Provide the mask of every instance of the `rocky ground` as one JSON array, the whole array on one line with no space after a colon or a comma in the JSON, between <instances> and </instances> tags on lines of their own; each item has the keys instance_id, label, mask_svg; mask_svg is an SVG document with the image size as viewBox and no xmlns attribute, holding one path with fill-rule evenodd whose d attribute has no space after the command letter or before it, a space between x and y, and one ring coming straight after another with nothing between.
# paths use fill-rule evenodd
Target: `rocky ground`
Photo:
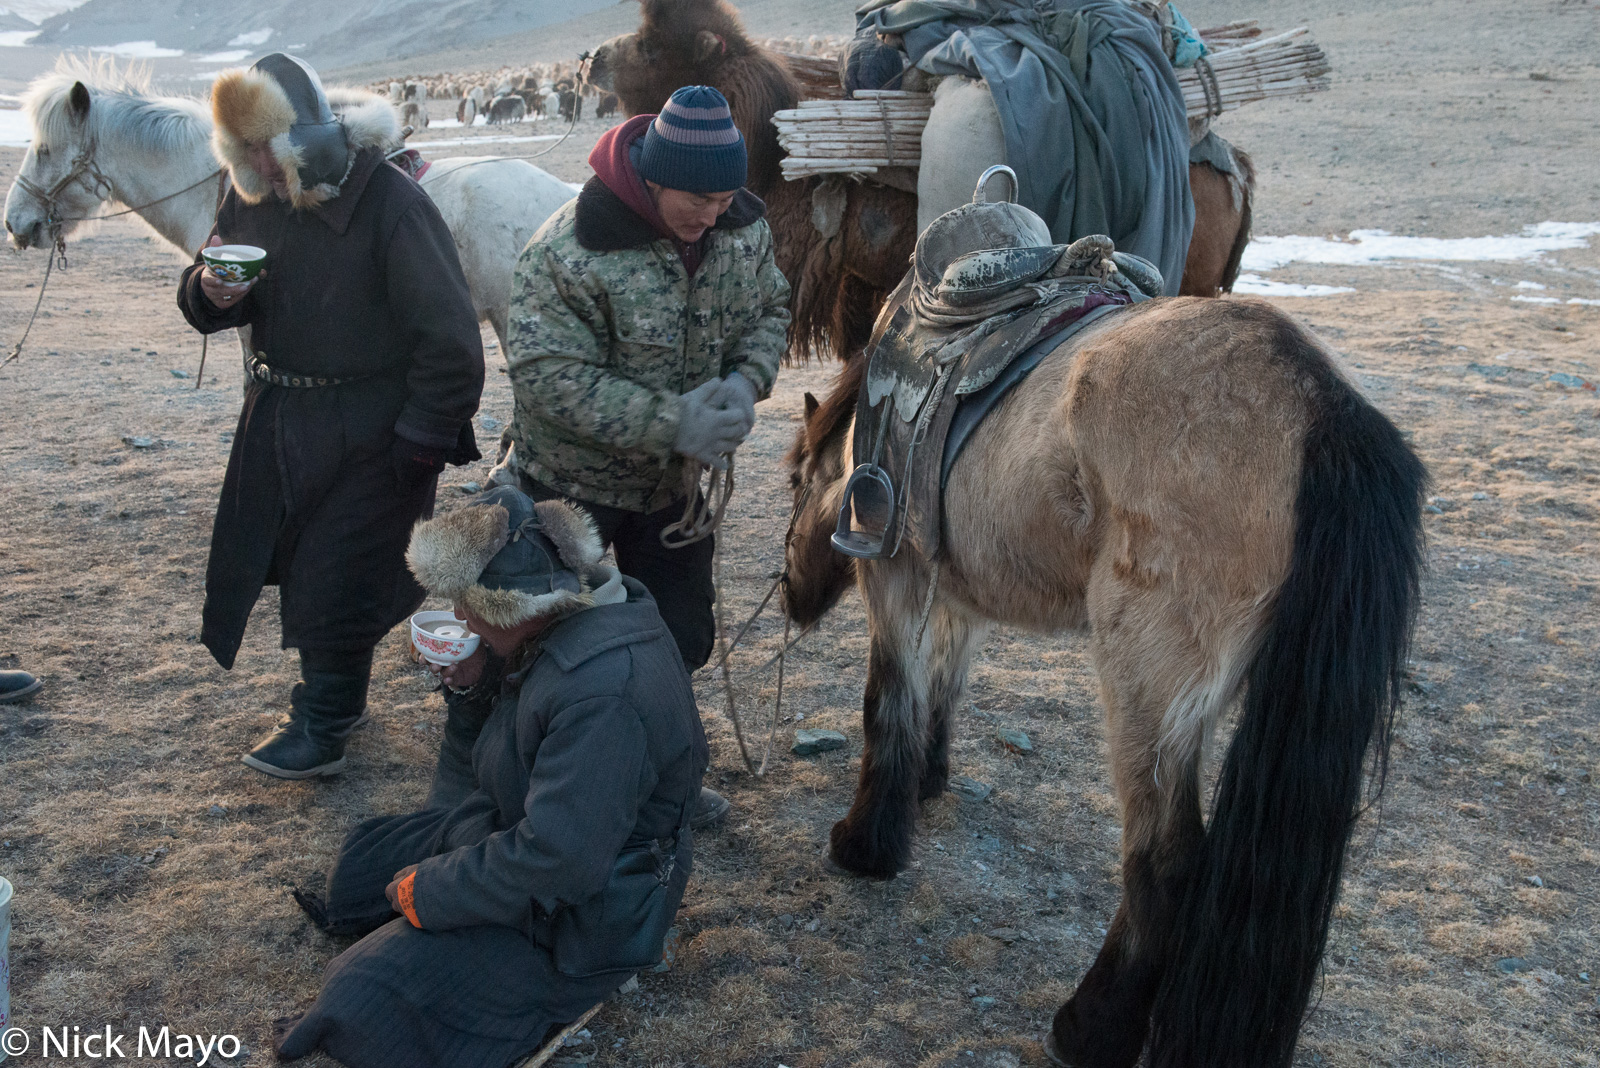
<instances>
[{"instance_id":1,"label":"rocky ground","mask_svg":"<svg viewBox=\"0 0 1600 1068\"><path fill-rule=\"evenodd\" d=\"M354 740L350 773L313 785L265 781L236 759L284 708L296 661L277 647L275 597L262 599L236 670L222 673L196 642L209 523L238 406L237 358L218 344L197 392L198 343L172 306L177 260L136 224L118 220L73 243L72 269L55 277L27 354L0 372L0 465L10 489L0 524L0 666L24 666L49 680L34 704L0 708L0 872L16 884L12 1006L19 1021L238 1034L248 1049L230 1064L266 1064L269 1021L302 1005L340 944L310 930L286 888L316 881L356 820L418 803L439 738L442 705L393 633L380 649L370 724ZM1386 792L1358 826L1324 969L1296 1062L1302 1065L1600 1065L1600 823L1597 599L1600 595L1600 307L1564 301L1600 299L1600 249L1586 246L1530 262L1281 268L1273 280L1352 287L1353 293L1275 302L1329 340L1361 387L1406 431L1434 474L1424 601ZM1118 900L1117 811L1105 767L1093 670L1082 637L997 633L981 653L955 747L956 772L980 785L928 805L913 869L888 884L830 877L819 860L829 826L848 806L859 761L864 619L853 595L792 657L771 772L758 782L744 771L713 679L698 680L718 786L736 805L726 828L703 839L670 964L604 1010L562 1060L596 1065L929 1068L1042 1064L1038 1036L1091 959ZM1582 3L1260 5L1248 13L1211 0L1185 9L1199 25L1251 13L1280 28L1309 21L1335 61L1337 89L1307 103L1255 104L1222 124L1262 165L1257 233L1339 235L1364 226L1438 238L1514 233L1530 223L1598 220L1596 7ZM739 490L723 541L722 580L730 618L743 618L777 572L789 502L780 457L797 427L803 391L826 389L829 367L790 369L740 457ZM764 739L774 680L751 674L777 645L780 621L765 619L735 669L747 730ZM43 257L0 257L0 340L10 345L35 301ZM572 182L602 124L589 122L541 163ZM797 728L841 730L846 748L806 758L787 752ZM505 376L491 372L480 424L489 439L511 410ZM483 476L482 465L446 477L441 506L466 499L455 487ZM0 148L0 180L9 183L21 151ZM1033 751L1018 755L996 737L1020 729Z\"/></svg>"}]
</instances>

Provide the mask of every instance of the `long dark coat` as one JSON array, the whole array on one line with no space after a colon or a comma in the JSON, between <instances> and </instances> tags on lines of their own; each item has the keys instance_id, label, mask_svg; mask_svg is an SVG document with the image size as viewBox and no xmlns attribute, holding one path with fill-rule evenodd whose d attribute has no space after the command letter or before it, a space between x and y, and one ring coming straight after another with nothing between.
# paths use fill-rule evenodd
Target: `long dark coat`
<instances>
[{"instance_id":1,"label":"long dark coat","mask_svg":"<svg viewBox=\"0 0 1600 1068\"><path fill-rule=\"evenodd\" d=\"M502 1068L535 1049L553 1025L569 1022L615 989L635 967L611 967L628 958L630 928L614 919L638 914L638 884L614 877L618 856L676 836L675 859L655 915L669 920L680 902L692 860L691 816L709 755L693 694L676 647L645 588L626 578L629 601L588 609L559 623L543 640L531 665L506 678L494 702L452 699L446 741L427 809L407 815L365 821L347 839L328 881L326 915L331 931L378 928L329 964L320 996L304 1016L283 1025L274 1042L284 1060L322 1048L351 1068ZM552 915L575 909L598 935L588 954L601 968L578 979L559 970L551 951ZM413 902L422 929L393 914L383 892L396 871L418 863Z\"/></svg>"},{"instance_id":2,"label":"long dark coat","mask_svg":"<svg viewBox=\"0 0 1600 1068\"><path fill-rule=\"evenodd\" d=\"M223 667L232 667L251 610L264 584L281 586L282 646L331 650L368 648L419 605L423 596L403 561L412 524L433 510L433 482L403 492L390 458L396 435L444 452L450 463L479 459L470 423L482 392L484 365L478 325L452 237L431 200L415 182L370 149L360 152L339 196L308 212L273 198L249 206L230 191L221 206L214 231L224 242L257 245L268 252L267 271L238 307L219 312L201 294L199 261L184 272L178 303L191 325L205 334L249 324L253 348L274 371L358 380L342 385L298 388L254 381L248 386L217 511L207 574L202 640Z\"/></svg>"}]
</instances>

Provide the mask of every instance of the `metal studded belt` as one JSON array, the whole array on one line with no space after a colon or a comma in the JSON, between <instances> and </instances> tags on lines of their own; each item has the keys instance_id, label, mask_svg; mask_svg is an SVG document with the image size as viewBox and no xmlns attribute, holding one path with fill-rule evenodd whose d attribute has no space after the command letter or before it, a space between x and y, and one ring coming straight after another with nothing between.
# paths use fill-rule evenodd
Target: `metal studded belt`
<instances>
[{"instance_id":1,"label":"metal studded belt","mask_svg":"<svg viewBox=\"0 0 1600 1068\"><path fill-rule=\"evenodd\" d=\"M339 377L291 374L275 370L265 363L263 353L257 352L246 357L246 364L249 374L256 380L285 387L304 388L335 386L359 380L368 376Z\"/></svg>"}]
</instances>

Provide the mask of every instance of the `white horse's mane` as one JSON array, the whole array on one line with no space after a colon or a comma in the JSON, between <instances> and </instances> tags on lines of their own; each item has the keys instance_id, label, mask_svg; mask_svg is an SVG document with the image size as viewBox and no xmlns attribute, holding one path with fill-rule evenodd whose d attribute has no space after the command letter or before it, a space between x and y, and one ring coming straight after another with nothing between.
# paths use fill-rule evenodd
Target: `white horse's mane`
<instances>
[{"instance_id":1,"label":"white horse's mane","mask_svg":"<svg viewBox=\"0 0 1600 1068\"><path fill-rule=\"evenodd\" d=\"M83 57L67 54L60 56L53 71L34 80L24 96L23 109L32 126L35 144L57 146L71 142L75 129L69 108L69 94L74 84L81 82L92 92L91 123L95 129L110 128L143 147L160 153L191 150L196 140L210 140L210 118L206 102L193 97L150 95L150 69L136 62L120 69L111 57Z\"/></svg>"}]
</instances>

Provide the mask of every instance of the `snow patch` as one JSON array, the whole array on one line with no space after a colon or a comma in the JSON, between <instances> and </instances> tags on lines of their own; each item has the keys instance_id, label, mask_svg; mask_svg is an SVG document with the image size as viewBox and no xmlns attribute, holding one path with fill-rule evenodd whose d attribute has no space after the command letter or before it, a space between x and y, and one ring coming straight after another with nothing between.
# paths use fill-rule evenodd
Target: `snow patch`
<instances>
[{"instance_id":1,"label":"snow patch","mask_svg":"<svg viewBox=\"0 0 1600 1068\"><path fill-rule=\"evenodd\" d=\"M229 47L250 46L259 46L265 44L273 35L275 31L269 28L240 34L227 42Z\"/></svg>"},{"instance_id":2,"label":"snow patch","mask_svg":"<svg viewBox=\"0 0 1600 1068\"><path fill-rule=\"evenodd\" d=\"M1569 298L1563 302L1560 298L1552 297L1536 297L1519 295L1509 298L1515 302L1521 302L1545 305L1552 305L1561 304L1581 306L1600 306L1600 299L1579 298L1575 297Z\"/></svg>"},{"instance_id":3,"label":"snow patch","mask_svg":"<svg viewBox=\"0 0 1600 1068\"><path fill-rule=\"evenodd\" d=\"M180 57L185 53L181 50L160 47L152 40L126 42L107 46L91 46L91 51L99 52L134 59L150 59Z\"/></svg>"},{"instance_id":4,"label":"snow patch","mask_svg":"<svg viewBox=\"0 0 1600 1068\"><path fill-rule=\"evenodd\" d=\"M33 38L37 35L37 31L21 30L23 31L8 31L0 32L0 47L26 47Z\"/></svg>"},{"instance_id":5,"label":"snow patch","mask_svg":"<svg viewBox=\"0 0 1600 1068\"><path fill-rule=\"evenodd\" d=\"M31 143L32 129L23 112L18 109L0 109L0 146L13 147L25 147Z\"/></svg>"},{"instance_id":6,"label":"snow patch","mask_svg":"<svg viewBox=\"0 0 1600 1068\"><path fill-rule=\"evenodd\" d=\"M1316 297L1355 292L1353 288L1321 285L1305 285L1272 281L1250 273L1242 273L1237 278L1232 291L1241 294L1283 297Z\"/></svg>"},{"instance_id":7,"label":"snow patch","mask_svg":"<svg viewBox=\"0 0 1600 1068\"><path fill-rule=\"evenodd\" d=\"M1544 284L1526 280L1522 280L1517 282L1514 287L1518 289L1539 290L1543 290L1547 288Z\"/></svg>"},{"instance_id":8,"label":"snow patch","mask_svg":"<svg viewBox=\"0 0 1600 1068\"><path fill-rule=\"evenodd\" d=\"M253 53L247 49L236 50L219 52L197 57L195 57L195 62L208 63L236 63L248 57Z\"/></svg>"},{"instance_id":9,"label":"snow patch","mask_svg":"<svg viewBox=\"0 0 1600 1068\"><path fill-rule=\"evenodd\" d=\"M1295 235L1279 237L1269 236L1253 239L1243 254L1241 268L1250 271L1270 270L1298 262L1353 266L1370 265L1389 260L1448 261L1492 261L1507 262L1531 259L1545 252L1584 247L1589 237L1600 233L1600 222L1580 223L1547 222L1524 228L1522 234L1458 239L1400 236L1381 230L1354 230L1346 241Z\"/></svg>"}]
</instances>

